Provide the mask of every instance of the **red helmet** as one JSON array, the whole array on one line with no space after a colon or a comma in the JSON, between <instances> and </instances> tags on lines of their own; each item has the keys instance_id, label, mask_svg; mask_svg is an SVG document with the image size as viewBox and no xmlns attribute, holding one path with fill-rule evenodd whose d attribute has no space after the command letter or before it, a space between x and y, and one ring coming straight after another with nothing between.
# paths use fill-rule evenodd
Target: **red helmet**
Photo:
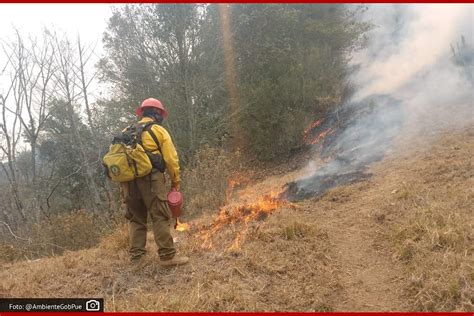
<instances>
[{"instance_id":1,"label":"red helmet","mask_svg":"<svg viewBox=\"0 0 474 316\"><path fill-rule=\"evenodd\" d=\"M148 98L147 100L146 98L136 110L136 114L137 116L141 116L144 108L150 107L159 109L164 119L165 118L168 116L168 113L162 104L158 99L152 98Z\"/></svg>"}]
</instances>

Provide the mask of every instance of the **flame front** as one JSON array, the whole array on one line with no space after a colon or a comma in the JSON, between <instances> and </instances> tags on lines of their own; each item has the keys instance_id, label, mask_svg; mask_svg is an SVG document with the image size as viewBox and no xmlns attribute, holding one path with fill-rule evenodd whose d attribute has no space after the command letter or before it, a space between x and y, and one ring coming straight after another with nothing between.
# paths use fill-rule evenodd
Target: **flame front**
<instances>
[{"instance_id":1,"label":"flame front","mask_svg":"<svg viewBox=\"0 0 474 316\"><path fill-rule=\"evenodd\" d=\"M332 128L329 128L324 131L318 134L311 142L312 145L319 143L322 140L332 131Z\"/></svg>"},{"instance_id":2,"label":"flame front","mask_svg":"<svg viewBox=\"0 0 474 316\"><path fill-rule=\"evenodd\" d=\"M281 197L281 192L272 192L269 194L262 195L252 199L256 202L242 204L230 203L220 208L218 214L213 220L211 224L201 228L198 234L202 241L202 247L209 249L213 247L213 240L217 232L227 227L233 232L233 242L227 246L228 250L238 250L245 240L246 234L249 228L249 223L263 221L271 214L283 206L295 207L293 204ZM335 131L331 128L328 128L313 137L316 133L315 129L321 125L323 119L319 119L312 122L304 131L303 140L305 143L314 145L322 141L328 135ZM241 184L250 182L249 178L241 175L235 175L229 179L226 194L226 199L228 203L233 199L235 188ZM255 192L247 190L238 192L237 196L243 200L248 200L252 198Z\"/></svg>"},{"instance_id":3,"label":"flame front","mask_svg":"<svg viewBox=\"0 0 474 316\"><path fill-rule=\"evenodd\" d=\"M235 175L227 181L226 200L228 203L232 198L233 194L236 187L242 184L247 184L251 181L250 180L247 176L236 174L238 175Z\"/></svg>"},{"instance_id":4,"label":"flame front","mask_svg":"<svg viewBox=\"0 0 474 316\"><path fill-rule=\"evenodd\" d=\"M180 231L180 232L185 231L190 229L190 225L187 223L182 223L177 219L175 230Z\"/></svg>"},{"instance_id":5,"label":"flame front","mask_svg":"<svg viewBox=\"0 0 474 316\"><path fill-rule=\"evenodd\" d=\"M241 229L235 234L233 244L228 248L232 250L239 249L249 225L250 221L251 222L264 220L281 206L289 204L289 202L279 198L279 193L271 193L266 195L260 196L256 202L254 203L242 205L228 205L221 208L218 214L210 226L206 229L202 230L200 236L203 239L203 248L212 248L212 238L216 232L230 225L240 225Z\"/></svg>"},{"instance_id":6,"label":"flame front","mask_svg":"<svg viewBox=\"0 0 474 316\"><path fill-rule=\"evenodd\" d=\"M303 143L308 144L314 145L318 143L322 140L329 134L333 132L333 128L329 128L321 132L314 137L311 137L314 133L315 128L321 125L322 119L318 119L313 122L304 130L303 137Z\"/></svg>"},{"instance_id":7,"label":"flame front","mask_svg":"<svg viewBox=\"0 0 474 316\"><path fill-rule=\"evenodd\" d=\"M303 137L303 141L305 144L307 140L311 131L316 127L320 125L321 121L321 119L319 119L314 121L304 130Z\"/></svg>"}]
</instances>

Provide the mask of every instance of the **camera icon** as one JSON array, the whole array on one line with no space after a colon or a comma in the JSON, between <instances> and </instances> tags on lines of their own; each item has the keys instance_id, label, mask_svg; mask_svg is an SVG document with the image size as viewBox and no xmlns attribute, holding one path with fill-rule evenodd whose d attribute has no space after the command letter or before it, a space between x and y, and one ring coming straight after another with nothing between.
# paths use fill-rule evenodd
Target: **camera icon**
<instances>
[{"instance_id":1,"label":"camera icon","mask_svg":"<svg viewBox=\"0 0 474 316\"><path fill-rule=\"evenodd\" d=\"M87 300L85 306L86 304L86 311L99 311L100 309L100 302L96 300Z\"/></svg>"}]
</instances>

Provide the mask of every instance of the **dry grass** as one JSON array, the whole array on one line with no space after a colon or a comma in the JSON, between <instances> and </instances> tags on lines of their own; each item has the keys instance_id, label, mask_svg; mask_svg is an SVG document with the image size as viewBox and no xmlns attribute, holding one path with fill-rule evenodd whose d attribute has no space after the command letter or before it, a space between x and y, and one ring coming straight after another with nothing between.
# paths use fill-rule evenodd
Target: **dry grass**
<instances>
[{"instance_id":1,"label":"dry grass","mask_svg":"<svg viewBox=\"0 0 474 316\"><path fill-rule=\"evenodd\" d=\"M105 297L107 311L312 311L359 310L473 310L473 233L472 132L446 137L431 148L419 149L384 161L371 168L375 176L368 181L333 189L321 199L304 201L293 207L282 206L266 219L249 223L239 248L228 248L237 234L243 230L240 222L228 225L213 236L213 249L204 248L198 233L213 220L209 213L195 218L189 231L175 233L179 252L192 258L189 265L171 269L161 268L151 234L148 240L148 255L138 264L130 264L127 254L127 228L123 226L102 241L97 248L66 253L62 256L5 264L0 274L0 296L23 297ZM255 195L279 186L288 179L287 175L269 178L238 194L243 204L253 200Z\"/></svg>"},{"instance_id":2,"label":"dry grass","mask_svg":"<svg viewBox=\"0 0 474 316\"><path fill-rule=\"evenodd\" d=\"M473 255L474 227L473 207L474 203L472 155L474 151L473 131L466 131L462 134L445 137L428 150L408 153L405 157L383 167L390 168L390 178L393 183L387 195L383 197L378 209L373 215L374 219L390 230L386 237L394 248L396 258L404 263L406 276L404 294L414 310L433 311L474 310L474 259Z\"/></svg>"},{"instance_id":3,"label":"dry grass","mask_svg":"<svg viewBox=\"0 0 474 316\"><path fill-rule=\"evenodd\" d=\"M223 150L209 147L205 147L196 154L192 167L184 171L182 176L183 180L183 192L185 192L185 203L184 216L189 217L195 217L200 215L204 211L214 210L223 205L226 201L226 194L229 178L238 166L234 161L239 159L238 155L233 158Z\"/></svg>"},{"instance_id":4,"label":"dry grass","mask_svg":"<svg viewBox=\"0 0 474 316\"><path fill-rule=\"evenodd\" d=\"M266 222L258 223L248 233L245 245L240 251L230 251L224 246L204 250L198 238L193 238L193 232L176 233L181 252L191 256L192 264L176 269L164 269L159 267L151 234L148 239L150 251L143 261L134 265L128 262L126 252L126 234L124 228L103 240L99 248L66 253L61 257L47 258L5 266L5 271L1 273L5 296L36 297L60 296L64 297L103 296L107 303L107 310L162 311L190 311L293 310L308 311L331 310L328 298L332 296L334 286L329 267L330 259L326 256L329 246L326 233L313 224L308 224L305 216L289 209L284 209ZM216 238L232 238L232 232L226 231Z\"/></svg>"},{"instance_id":5,"label":"dry grass","mask_svg":"<svg viewBox=\"0 0 474 316\"><path fill-rule=\"evenodd\" d=\"M100 246L106 250L112 252L112 253L120 251L128 248L129 242L129 236L128 225L124 223L119 225L113 232L101 240Z\"/></svg>"}]
</instances>

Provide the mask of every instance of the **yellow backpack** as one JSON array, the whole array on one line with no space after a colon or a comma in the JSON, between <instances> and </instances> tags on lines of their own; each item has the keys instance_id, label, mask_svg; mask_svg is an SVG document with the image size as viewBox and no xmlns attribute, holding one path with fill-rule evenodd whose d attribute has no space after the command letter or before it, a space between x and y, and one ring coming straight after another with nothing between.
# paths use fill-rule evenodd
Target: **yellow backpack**
<instances>
[{"instance_id":1,"label":"yellow backpack","mask_svg":"<svg viewBox=\"0 0 474 316\"><path fill-rule=\"evenodd\" d=\"M108 151L103 158L103 163L107 170L108 176L115 182L127 182L147 175L152 172L153 166L149 156L141 144L141 133L144 127L137 124L138 125L131 125L124 130L121 135L114 137Z\"/></svg>"}]
</instances>

